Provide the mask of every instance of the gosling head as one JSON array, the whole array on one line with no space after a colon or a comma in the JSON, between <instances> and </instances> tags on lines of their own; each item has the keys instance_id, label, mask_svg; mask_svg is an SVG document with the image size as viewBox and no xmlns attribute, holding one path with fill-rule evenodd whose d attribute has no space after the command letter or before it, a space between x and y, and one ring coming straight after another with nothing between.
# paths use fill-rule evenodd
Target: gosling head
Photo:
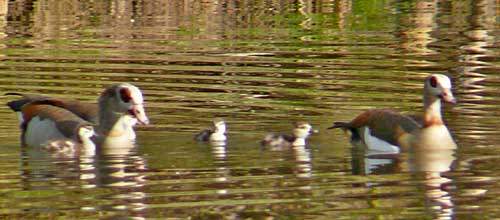
<instances>
[{"instance_id":1,"label":"gosling head","mask_svg":"<svg viewBox=\"0 0 500 220\"><path fill-rule=\"evenodd\" d=\"M224 134L226 131L226 125L223 119L219 118L215 118L212 123L212 128L214 132L215 133Z\"/></svg>"},{"instance_id":2,"label":"gosling head","mask_svg":"<svg viewBox=\"0 0 500 220\"><path fill-rule=\"evenodd\" d=\"M298 122L294 123L294 127L293 132L294 137L304 139L308 137L313 131L312 126L307 122L299 121L301 122Z\"/></svg>"},{"instance_id":3,"label":"gosling head","mask_svg":"<svg viewBox=\"0 0 500 220\"><path fill-rule=\"evenodd\" d=\"M95 135L95 132L93 126L89 125L84 125L78 128L78 137L80 141L85 140L89 140L91 137Z\"/></svg>"}]
</instances>

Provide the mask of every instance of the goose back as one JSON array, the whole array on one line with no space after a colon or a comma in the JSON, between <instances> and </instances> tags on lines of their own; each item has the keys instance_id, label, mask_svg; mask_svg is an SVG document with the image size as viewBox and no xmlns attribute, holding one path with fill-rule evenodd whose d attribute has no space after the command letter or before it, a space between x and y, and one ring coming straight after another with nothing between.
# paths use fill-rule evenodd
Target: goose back
<instances>
[{"instance_id":1,"label":"goose back","mask_svg":"<svg viewBox=\"0 0 500 220\"><path fill-rule=\"evenodd\" d=\"M22 133L21 137L23 145L36 147L50 144L50 142L57 140L70 140L76 143L82 143L82 139L78 134L80 128L84 126L90 126L92 124L82 119L70 111L59 107L46 104L44 101L36 101L24 105L21 110L23 121L21 125Z\"/></svg>"},{"instance_id":2,"label":"goose back","mask_svg":"<svg viewBox=\"0 0 500 220\"><path fill-rule=\"evenodd\" d=\"M98 123L98 107L97 103L90 103L82 102L77 100L69 99L64 99L45 96L32 94L6 93L6 95L12 95L21 96L21 99L11 101L6 104L10 107L9 108L16 112L20 112L23 106L28 103L37 102L59 107L68 110L81 118L86 121L96 124Z\"/></svg>"},{"instance_id":3,"label":"goose back","mask_svg":"<svg viewBox=\"0 0 500 220\"><path fill-rule=\"evenodd\" d=\"M410 148L436 148L455 149L456 145L442 119L441 110L441 101L455 103L455 99L451 91L451 81L447 76L440 74L432 74L424 79L424 91L423 93L424 113L422 117L408 117L388 109L374 110L369 110L359 115L350 122L336 122L328 129L339 128L346 130L350 130L352 134L351 139L353 141L362 140L369 149L375 145L380 145L385 142L390 146L386 146L382 149L396 149L403 148L404 151ZM372 145L370 146L370 140Z\"/></svg>"},{"instance_id":4,"label":"goose back","mask_svg":"<svg viewBox=\"0 0 500 220\"><path fill-rule=\"evenodd\" d=\"M352 135L353 141L356 141L365 139L364 129L368 127L370 135L371 135L392 145L400 145L404 136L414 133L416 130L420 129L420 125L413 119L400 114L392 110L386 109L375 109L365 111L349 122L336 122L332 128L337 128L348 129L353 133Z\"/></svg>"},{"instance_id":5,"label":"goose back","mask_svg":"<svg viewBox=\"0 0 500 220\"><path fill-rule=\"evenodd\" d=\"M137 123L148 124L149 121L144 110L142 92L136 87L127 83L118 83L110 86L104 90L98 100L98 104L87 103L69 99L68 100L38 95L25 95L17 93L8 93L8 95L18 95L22 98L6 103L10 108L21 115L20 120L22 131L22 141L28 145L34 145L39 146L56 139L64 140L68 139L72 141L96 144L102 144L102 147L129 146L134 146L136 136L133 128ZM88 135L94 132L94 127L98 137L91 141ZM65 141L60 141L60 143L65 143Z\"/></svg>"}]
</instances>

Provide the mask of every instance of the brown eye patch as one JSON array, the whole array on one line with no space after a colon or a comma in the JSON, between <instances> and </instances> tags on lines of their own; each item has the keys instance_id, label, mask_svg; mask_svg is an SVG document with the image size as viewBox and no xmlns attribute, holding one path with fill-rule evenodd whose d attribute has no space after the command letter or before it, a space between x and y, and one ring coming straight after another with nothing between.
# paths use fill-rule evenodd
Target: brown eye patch
<instances>
[{"instance_id":1,"label":"brown eye patch","mask_svg":"<svg viewBox=\"0 0 500 220\"><path fill-rule=\"evenodd\" d=\"M126 88L121 88L119 92L120 92L120 96L123 102L128 103L132 99L130 90Z\"/></svg>"},{"instance_id":2,"label":"brown eye patch","mask_svg":"<svg viewBox=\"0 0 500 220\"><path fill-rule=\"evenodd\" d=\"M437 81L436 77L431 77L429 82L430 82L431 87L436 88L437 86Z\"/></svg>"}]
</instances>

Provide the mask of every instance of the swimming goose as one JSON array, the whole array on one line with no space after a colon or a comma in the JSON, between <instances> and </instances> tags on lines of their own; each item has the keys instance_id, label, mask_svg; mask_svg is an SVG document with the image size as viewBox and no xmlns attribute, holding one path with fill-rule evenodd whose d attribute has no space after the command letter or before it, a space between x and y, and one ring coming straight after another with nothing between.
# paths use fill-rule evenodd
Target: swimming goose
<instances>
[{"instance_id":1,"label":"swimming goose","mask_svg":"<svg viewBox=\"0 0 500 220\"><path fill-rule=\"evenodd\" d=\"M296 146L306 146L306 138L313 132L312 127L308 122L295 122L293 131L292 135L286 134L276 134L272 133L265 136L265 137L261 142L261 146L267 146L278 149L291 147Z\"/></svg>"},{"instance_id":2,"label":"swimming goose","mask_svg":"<svg viewBox=\"0 0 500 220\"><path fill-rule=\"evenodd\" d=\"M90 152L95 152L95 145L91 139L95 134L93 126L89 123L76 116L76 115L65 109L46 104L43 100L27 103L22 107L23 115L26 121L30 121L31 124L36 123L41 123L39 127L32 126L28 123L22 123L21 127L22 129L21 140L23 146L40 146L50 152L57 152L66 155L72 155L76 153L88 154ZM33 130L36 129L43 130L37 135L30 135L37 131ZM42 123L42 121L47 121L51 119L52 123ZM50 128L50 126L55 126L58 131ZM80 150L80 152L75 151Z\"/></svg>"},{"instance_id":3,"label":"swimming goose","mask_svg":"<svg viewBox=\"0 0 500 220\"><path fill-rule=\"evenodd\" d=\"M367 110L349 122L336 122L328 129L338 128L351 131L351 139L353 142L362 141L369 150L393 153L398 153L402 150L406 150L410 148L419 149L455 149L456 145L442 119L441 110L441 101L452 103L456 101L451 91L451 81L447 76L440 74L434 74L427 77L424 82L424 109L423 120L421 124L417 122L414 118L402 115L392 110L382 109Z\"/></svg>"},{"instance_id":4,"label":"swimming goose","mask_svg":"<svg viewBox=\"0 0 500 220\"><path fill-rule=\"evenodd\" d=\"M195 140L199 141L208 142L208 141L213 142L222 142L226 141L227 138L225 134L226 130L226 126L225 122L221 119L217 118L215 119L214 119L210 127L202 131L196 135L195 136Z\"/></svg>"},{"instance_id":5,"label":"swimming goose","mask_svg":"<svg viewBox=\"0 0 500 220\"><path fill-rule=\"evenodd\" d=\"M111 138L130 141L135 140L135 133L132 127L137 123L148 125L149 121L144 110L142 92L136 87L127 83L121 83L110 86L103 91L98 100L98 104L92 104L81 102L74 100L67 100L36 95L24 95L16 93L7 93L10 95L22 95L21 99L12 101L6 104L12 109L20 115L20 121L22 132L22 143L31 147L43 146L47 148L57 149L57 143L64 143L65 138L77 143L83 143L87 141L87 135L93 132L81 129L93 125L97 137L93 139L96 142L101 142Z\"/></svg>"}]
</instances>

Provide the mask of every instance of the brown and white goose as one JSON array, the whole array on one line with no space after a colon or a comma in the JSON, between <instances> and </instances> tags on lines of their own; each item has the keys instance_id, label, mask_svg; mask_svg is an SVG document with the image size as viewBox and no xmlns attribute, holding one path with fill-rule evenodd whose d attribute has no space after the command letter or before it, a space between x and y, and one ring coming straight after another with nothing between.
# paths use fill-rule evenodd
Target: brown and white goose
<instances>
[{"instance_id":1,"label":"brown and white goose","mask_svg":"<svg viewBox=\"0 0 500 220\"><path fill-rule=\"evenodd\" d=\"M451 91L451 81L447 76L440 74L433 74L426 78L424 84L424 112L421 124L413 118L400 114L392 110L382 109L367 110L349 122L336 122L328 129L339 128L351 131L351 139L353 142L362 141L369 150L391 153L398 153L402 150L406 150L411 148L418 149L455 149L456 145L442 119L441 110L441 101L455 103L455 99Z\"/></svg>"},{"instance_id":2,"label":"brown and white goose","mask_svg":"<svg viewBox=\"0 0 500 220\"><path fill-rule=\"evenodd\" d=\"M53 150L61 148L58 143L68 142L60 140L71 140L75 146L87 143L88 135L94 132L88 127L92 125L97 137L93 138L94 143L100 143L112 139L131 141L135 140L136 136L133 127L137 123L148 125L149 121L144 110L142 92L136 87L127 83L119 83L111 86L105 89L100 96L97 104L86 103L75 100L68 100L36 95L24 95L16 93L8 93L8 95L21 95L21 99L12 101L6 104L13 110L18 113L22 131L22 143L27 146L35 147L40 146L48 148Z\"/></svg>"},{"instance_id":3,"label":"brown and white goose","mask_svg":"<svg viewBox=\"0 0 500 220\"><path fill-rule=\"evenodd\" d=\"M23 146L39 146L51 152L56 152L68 155L74 154L77 149L82 151L77 153L88 154L95 151L95 145L91 139L95 134L93 125L65 109L46 104L43 100L39 100L25 104L22 109L24 121L29 121L29 123L21 123L22 132L21 139ZM37 131L38 135L30 135ZM38 126L32 126L36 124Z\"/></svg>"}]
</instances>

